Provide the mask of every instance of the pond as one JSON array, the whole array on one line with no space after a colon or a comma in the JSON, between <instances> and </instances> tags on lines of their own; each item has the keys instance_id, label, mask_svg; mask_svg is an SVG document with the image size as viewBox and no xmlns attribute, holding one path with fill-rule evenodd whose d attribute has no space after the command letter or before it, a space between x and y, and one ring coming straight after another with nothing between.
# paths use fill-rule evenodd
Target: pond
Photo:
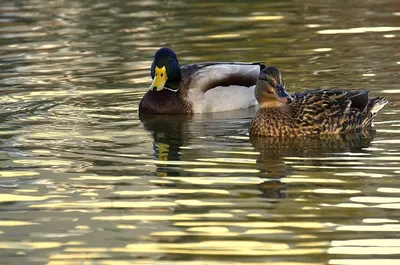
<instances>
[{"instance_id":1,"label":"pond","mask_svg":"<svg viewBox=\"0 0 400 265\"><path fill-rule=\"evenodd\" d=\"M211 264L295 264L400 264L400 90L400 8L396 0L370 1L189 1L15 0L0 2L0 256L1 264ZM373 96L384 95L390 102L376 117L374 130L364 134L326 137L319 139L292 139L250 138L247 129L256 108L194 116L190 118L168 116L140 121L137 106L151 84L150 67L155 51L162 46L172 47L177 53L181 64L208 61L264 61L281 69L289 92L315 88L369 89Z\"/></svg>"}]
</instances>

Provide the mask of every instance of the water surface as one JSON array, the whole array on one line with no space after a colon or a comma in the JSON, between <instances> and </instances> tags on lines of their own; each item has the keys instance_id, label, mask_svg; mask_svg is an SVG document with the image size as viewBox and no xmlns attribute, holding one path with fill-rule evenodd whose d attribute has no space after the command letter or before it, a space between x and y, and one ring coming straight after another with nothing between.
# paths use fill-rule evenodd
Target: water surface
<instances>
[{"instance_id":1,"label":"water surface","mask_svg":"<svg viewBox=\"0 0 400 265\"><path fill-rule=\"evenodd\" d=\"M400 90L398 85L400 61L400 11L395 0L354 2L338 1L156 1L70 1L17 0L0 2L0 257L3 264L293 264L398 264L400 260L400 183L398 179L400 172ZM390 102L377 117L374 130L355 135L324 137L320 139L275 139L249 138L247 128L255 108L224 113L197 115L190 119L175 117L153 117L139 120L138 103L150 85L149 68L155 51L162 46L171 46L178 54L181 64L205 61L263 61L281 68L290 92L311 88L370 89L372 95L385 95Z\"/></svg>"}]
</instances>

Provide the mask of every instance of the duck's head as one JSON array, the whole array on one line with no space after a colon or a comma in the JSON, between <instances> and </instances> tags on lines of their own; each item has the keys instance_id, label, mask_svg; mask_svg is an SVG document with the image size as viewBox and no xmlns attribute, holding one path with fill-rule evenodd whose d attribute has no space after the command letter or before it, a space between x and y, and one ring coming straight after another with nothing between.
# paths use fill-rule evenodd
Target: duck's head
<instances>
[{"instance_id":1,"label":"duck's head","mask_svg":"<svg viewBox=\"0 0 400 265\"><path fill-rule=\"evenodd\" d=\"M166 89L176 92L178 91L181 79L181 72L179 64L177 57L175 53L172 49L168 48L160 48L155 54L154 60L151 67L151 76L153 79L150 90L156 91L160 91Z\"/></svg>"},{"instance_id":2,"label":"duck's head","mask_svg":"<svg viewBox=\"0 0 400 265\"><path fill-rule=\"evenodd\" d=\"M282 106L282 104L290 103L294 99L286 92L285 84L280 71L274 67L265 67L260 73L257 82L255 90L255 95L258 102L260 106L265 107L277 107Z\"/></svg>"}]
</instances>

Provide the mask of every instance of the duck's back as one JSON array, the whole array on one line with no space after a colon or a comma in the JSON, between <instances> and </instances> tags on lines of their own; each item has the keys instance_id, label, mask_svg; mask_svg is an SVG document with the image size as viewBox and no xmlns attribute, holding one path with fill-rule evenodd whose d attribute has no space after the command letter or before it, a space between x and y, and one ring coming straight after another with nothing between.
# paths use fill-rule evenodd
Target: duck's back
<instances>
[{"instance_id":1,"label":"duck's back","mask_svg":"<svg viewBox=\"0 0 400 265\"><path fill-rule=\"evenodd\" d=\"M192 103L194 113L215 112L225 111L246 108L257 104L254 94L254 87L261 69L265 66L261 63L237 63L212 62L187 65L181 68L182 74L181 90L180 93L183 98L187 98L188 101Z\"/></svg>"},{"instance_id":2,"label":"duck's back","mask_svg":"<svg viewBox=\"0 0 400 265\"><path fill-rule=\"evenodd\" d=\"M357 108L351 108L352 102L346 95L346 91L334 90L308 90L310 91L299 92L292 95L293 101L289 107L295 111L294 117L296 122L303 132L306 135L329 134L338 133L346 130L350 123L354 125L353 127L361 126L362 122L361 115L362 110Z\"/></svg>"},{"instance_id":3,"label":"duck's back","mask_svg":"<svg viewBox=\"0 0 400 265\"><path fill-rule=\"evenodd\" d=\"M364 128L371 127L374 118L379 110L387 103L387 99L382 97L374 98L369 98L369 91L365 90L354 91L332 90L311 90L297 93L292 95L293 101L289 108L296 110L296 118L297 122L304 132L304 133L313 135L318 134L330 134L354 132L359 131Z\"/></svg>"}]
</instances>

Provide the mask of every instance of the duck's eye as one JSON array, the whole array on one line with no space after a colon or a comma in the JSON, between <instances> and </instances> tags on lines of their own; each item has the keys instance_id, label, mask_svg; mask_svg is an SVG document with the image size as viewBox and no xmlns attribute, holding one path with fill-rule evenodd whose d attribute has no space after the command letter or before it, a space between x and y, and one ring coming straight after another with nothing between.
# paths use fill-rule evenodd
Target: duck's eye
<instances>
[{"instance_id":1,"label":"duck's eye","mask_svg":"<svg viewBox=\"0 0 400 265\"><path fill-rule=\"evenodd\" d=\"M173 60L172 57L169 57L168 60L170 62Z\"/></svg>"},{"instance_id":2,"label":"duck's eye","mask_svg":"<svg viewBox=\"0 0 400 265\"><path fill-rule=\"evenodd\" d=\"M163 75L165 74L161 73L161 77L163 77Z\"/></svg>"}]
</instances>

